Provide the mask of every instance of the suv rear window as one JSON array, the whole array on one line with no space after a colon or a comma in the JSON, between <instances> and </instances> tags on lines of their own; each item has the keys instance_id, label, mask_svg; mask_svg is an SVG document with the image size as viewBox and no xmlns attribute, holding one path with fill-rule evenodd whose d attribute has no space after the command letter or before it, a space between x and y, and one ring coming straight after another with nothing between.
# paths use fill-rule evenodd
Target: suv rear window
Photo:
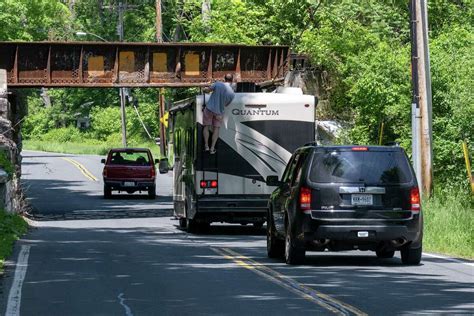
<instances>
[{"instance_id":1,"label":"suv rear window","mask_svg":"<svg viewBox=\"0 0 474 316\"><path fill-rule=\"evenodd\" d=\"M329 150L326 152L316 152L314 156L309 179L313 182L333 182L337 183L350 182L362 182L368 184L388 184L407 183L412 181L412 175L408 160L404 153L397 151L351 151Z\"/></svg>"},{"instance_id":2,"label":"suv rear window","mask_svg":"<svg viewBox=\"0 0 474 316\"><path fill-rule=\"evenodd\" d=\"M142 166L149 165L149 157L148 152L139 152L135 151L127 152L120 152L116 151L118 152L113 152L111 153L110 164L115 165L131 165Z\"/></svg>"}]
</instances>

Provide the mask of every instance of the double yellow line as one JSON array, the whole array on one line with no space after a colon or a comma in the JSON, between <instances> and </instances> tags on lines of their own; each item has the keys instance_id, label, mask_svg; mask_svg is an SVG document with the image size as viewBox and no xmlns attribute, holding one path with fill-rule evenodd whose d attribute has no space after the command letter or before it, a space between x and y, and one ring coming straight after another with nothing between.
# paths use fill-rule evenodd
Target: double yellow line
<instances>
[{"instance_id":1,"label":"double yellow line","mask_svg":"<svg viewBox=\"0 0 474 316\"><path fill-rule=\"evenodd\" d=\"M78 162L72 159L64 157L61 158L72 164L79 169L82 174L87 178L92 181L98 181L98 180L91 172L87 170L85 166L84 166Z\"/></svg>"},{"instance_id":2,"label":"double yellow line","mask_svg":"<svg viewBox=\"0 0 474 316\"><path fill-rule=\"evenodd\" d=\"M247 269L284 288L298 295L303 298L316 304L337 315L354 315L361 316L366 314L355 307L340 301L330 296L315 290L300 283L288 277L283 275L272 269L249 258L227 248L220 248L210 247L213 251L227 259L231 260L238 265Z\"/></svg>"}]
</instances>

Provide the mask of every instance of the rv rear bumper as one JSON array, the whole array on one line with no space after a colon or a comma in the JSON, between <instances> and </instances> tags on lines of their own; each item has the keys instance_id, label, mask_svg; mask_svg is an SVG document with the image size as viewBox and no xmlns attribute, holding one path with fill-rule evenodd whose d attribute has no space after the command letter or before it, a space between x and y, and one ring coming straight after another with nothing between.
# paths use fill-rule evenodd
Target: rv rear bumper
<instances>
[{"instance_id":1,"label":"rv rear bumper","mask_svg":"<svg viewBox=\"0 0 474 316\"><path fill-rule=\"evenodd\" d=\"M219 197L202 196L197 199L196 208L196 214L195 218L209 222L247 223L260 222L265 222L267 214L268 195L260 195L256 196L237 197L233 196L217 196Z\"/></svg>"}]
</instances>

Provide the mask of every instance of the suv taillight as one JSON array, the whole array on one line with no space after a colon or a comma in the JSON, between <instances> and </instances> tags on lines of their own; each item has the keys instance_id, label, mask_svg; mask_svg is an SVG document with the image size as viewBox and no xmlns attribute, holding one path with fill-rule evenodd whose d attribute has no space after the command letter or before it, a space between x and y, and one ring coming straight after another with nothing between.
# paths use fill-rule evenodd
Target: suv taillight
<instances>
[{"instance_id":1,"label":"suv taillight","mask_svg":"<svg viewBox=\"0 0 474 316\"><path fill-rule=\"evenodd\" d=\"M103 177L107 177L107 167L104 167L103 172Z\"/></svg>"},{"instance_id":2,"label":"suv taillight","mask_svg":"<svg viewBox=\"0 0 474 316\"><path fill-rule=\"evenodd\" d=\"M414 211L419 212L420 210L420 206L421 202L420 199L420 195L418 187L412 187L410 193L410 198L411 210Z\"/></svg>"},{"instance_id":3,"label":"suv taillight","mask_svg":"<svg viewBox=\"0 0 474 316\"><path fill-rule=\"evenodd\" d=\"M154 167L152 167L151 172L151 176L153 179L156 175L156 171Z\"/></svg>"},{"instance_id":4,"label":"suv taillight","mask_svg":"<svg viewBox=\"0 0 474 316\"><path fill-rule=\"evenodd\" d=\"M300 204L300 208L304 213L308 214L310 213L311 205L311 189L305 187L301 187L300 191L299 200Z\"/></svg>"}]
</instances>

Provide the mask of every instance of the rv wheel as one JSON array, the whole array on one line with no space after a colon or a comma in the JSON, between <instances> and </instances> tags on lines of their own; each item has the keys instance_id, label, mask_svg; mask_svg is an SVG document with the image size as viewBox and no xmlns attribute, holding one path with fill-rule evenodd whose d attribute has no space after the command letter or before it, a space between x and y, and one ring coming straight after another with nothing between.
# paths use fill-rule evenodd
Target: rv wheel
<instances>
[{"instance_id":1,"label":"rv wheel","mask_svg":"<svg viewBox=\"0 0 474 316\"><path fill-rule=\"evenodd\" d=\"M198 232L199 225L198 224L195 220L187 218L186 221L187 232L190 233L194 234Z\"/></svg>"},{"instance_id":2,"label":"rv wheel","mask_svg":"<svg viewBox=\"0 0 474 316\"><path fill-rule=\"evenodd\" d=\"M185 227L186 229L187 223L186 218L179 218L179 227L184 229Z\"/></svg>"}]
</instances>

